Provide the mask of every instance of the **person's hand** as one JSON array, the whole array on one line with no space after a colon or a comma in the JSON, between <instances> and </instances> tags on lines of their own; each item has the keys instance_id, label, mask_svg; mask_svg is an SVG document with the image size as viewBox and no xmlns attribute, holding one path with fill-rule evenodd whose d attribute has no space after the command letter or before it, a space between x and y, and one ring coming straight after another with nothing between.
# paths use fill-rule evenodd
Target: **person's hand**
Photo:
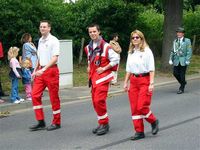
<instances>
[{"instance_id":1,"label":"person's hand","mask_svg":"<svg viewBox=\"0 0 200 150\"><path fill-rule=\"evenodd\" d=\"M16 77L20 79L22 78L19 74L19 76Z\"/></svg>"},{"instance_id":2,"label":"person's hand","mask_svg":"<svg viewBox=\"0 0 200 150\"><path fill-rule=\"evenodd\" d=\"M185 62L187 66L188 65L191 63L188 61Z\"/></svg>"},{"instance_id":3,"label":"person's hand","mask_svg":"<svg viewBox=\"0 0 200 150\"><path fill-rule=\"evenodd\" d=\"M35 76L40 76L44 73L43 69L41 69L35 72Z\"/></svg>"},{"instance_id":4,"label":"person's hand","mask_svg":"<svg viewBox=\"0 0 200 150\"><path fill-rule=\"evenodd\" d=\"M88 74L90 71L90 67L88 65L87 70Z\"/></svg>"},{"instance_id":5,"label":"person's hand","mask_svg":"<svg viewBox=\"0 0 200 150\"><path fill-rule=\"evenodd\" d=\"M154 84L153 83L149 85L148 89L150 93L152 93L154 88Z\"/></svg>"},{"instance_id":6,"label":"person's hand","mask_svg":"<svg viewBox=\"0 0 200 150\"><path fill-rule=\"evenodd\" d=\"M96 68L98 69L96 70L98 74L100 74L104 72L105 70L105 68L103 67L98 67L100 68Z\"/></svg>"},{"instance_id":7,"label":"person's hand","mask_svg":"<svg viewBox=\"0 0 200 150\"><path fill-rule=\"evenodd\" d=\"M36 75L34 74L37 72L33 71L33 73L31 75L32 80L34 80L34 79Z\"/></svg>"},{"instance_id":8,"label":"person's hand","mask_svg":"<svg viewBox=\"0 0 200 150\"><path fill-rule=\"evenodd\" d=\"M124 83L124 86L123 87L125 92L129 91L128 90L128 83Z\"/></svg>"},{"instance_id":9,"label":"person's hand","mask_svg":"<svg viewBox=\"0 0 200 150\"><path fill-rule=\"evenodd\" d=\"M169 60L169 64L172 65L173 64L172 60Z\"/></svg>"}]
</instances>

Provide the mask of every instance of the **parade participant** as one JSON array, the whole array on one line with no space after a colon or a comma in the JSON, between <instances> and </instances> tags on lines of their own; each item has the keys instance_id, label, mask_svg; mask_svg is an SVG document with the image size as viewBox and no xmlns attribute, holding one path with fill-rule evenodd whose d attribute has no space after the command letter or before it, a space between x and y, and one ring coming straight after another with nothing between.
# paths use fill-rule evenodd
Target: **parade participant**
<instances>
[{"instance_id":1,"label":"parade participant","mask_svg":"<svg viewBox=\"0 0 200 150\"><path fill-rule=\"evenodd\" d=\"M51 25L48 20L44 20L40 22L40 26L39 28L42 36L39 41L38 46L38 53L37 51L38 58L38 62L36 67L32 75L34 79L33 84L32 94L32 98L33 108L35 112L36 119L38 122L37 124L30 127L30 130L33 131L44 129L46 125L45 124L44 115L41 98L42 100L42 94L47 86L48 90L52 107L53 114L53 118L52 123L49 127L45 128L49 131L53 130L58 129L61 127L61 112L60 108L59 89L59 70L57 65L60 49L60 47L59 40L54 36L50 33L51 29Z\"/></svg>"},{"instance_id":2,"label":"parade participant","mask_svg":"<svg viewBox=\"0 0 200 150\"><path fill-rule=\"evenodd\" d=\"M180 27L176 30L177 37L173 42L173 47L171 53L170 52L169 64L174 66L173 69L173 74L177 80L180 84L179 90L178 90L177 94L181 94L184 93L185 86L187 82L186 83L185 76L187 67L190 63L190 61L192 54L191 43L190 39L184 37L184 28Z\"/></svg>"},{"instance_id":3,"label":"parade participant","mask_svg":"<svg viewBox=\"0 0 200 150\"><path fill-rule=\"evenodd\" d=\"M88 28L88 32L91 39L90 43L85 47L85 51L87 55L88 61L88 65L87 69L89 76L89 88L91 85L91 91L93 106L95 111L96 111L98 122L99 125L95 128L93 129L93 133L97 135L101 135L106 134L109 130L109 120L107 110L106 101L110 82L113 78L112 70L116 70L117 69L117 65L119 62L119 58L118 56L107 42L106 43L100 35L100 29L99 25L95 24L91 24Z\"/></svg>"},{"instance_id":4,"label":"parade participant","mask_svg":"<svg viewBox=\"0 0 200 150\"><path fill-rule=\"evenodd\" d=\"M115 34L112 34L112 39L109 43L114 51L117 53L119 58L120 58L120 54L122 50L118 42L119 36L117 33L113 33ZM112 71L114 77L111 82L112 85L117 85L117 77L118 75L119 63L116 71Z\"/></svg>"},{"instance_id":5,"label":"parade participant","mask_svg":"<svg viewBox=\"0 0 200 150\"><path fill-rule=\"evenodd\" d=\"M143 119L144 119L151 124L152 129L152 133L153 135L157 134L158 130L159 130L158 125L158 121L152 112L151 112L150 107L154 86L154 71L155 73L154 57L152 52L148 45L142 32L138 30L136 30L131 33L130 38L130 42L128 55L126 67L126 74L124 84L124 90L129 92L128 93L130 104L132 115L132 119L136 133L135 134L131 139L132 140L137 140L141 139L145 137ZM130 79L130 87L128 87L128 82Z\"/></svg>"}]
</instances>

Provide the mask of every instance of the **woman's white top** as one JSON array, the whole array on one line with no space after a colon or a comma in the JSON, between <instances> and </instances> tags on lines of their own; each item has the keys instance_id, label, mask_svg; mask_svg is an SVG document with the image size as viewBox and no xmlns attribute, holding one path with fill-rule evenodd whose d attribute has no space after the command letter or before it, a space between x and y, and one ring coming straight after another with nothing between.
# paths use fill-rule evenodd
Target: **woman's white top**
<instances>
[{"instance_id":1,"label":"woman's white top","mask_svg":"<svg viewBox=\"0 0 200 150\"><path fill-rule=\"evenodd\" d=\"M154 71L155 69L154 57L152 52L150 48L148 47L147 46L144 50L144 52L142 52L138 50L134 50L134 52L133 53L129 53L128 56L126 66L126 72L130 73L139 74L143 73L147 73L151 71Z\"/></svg>"}]
</instances>

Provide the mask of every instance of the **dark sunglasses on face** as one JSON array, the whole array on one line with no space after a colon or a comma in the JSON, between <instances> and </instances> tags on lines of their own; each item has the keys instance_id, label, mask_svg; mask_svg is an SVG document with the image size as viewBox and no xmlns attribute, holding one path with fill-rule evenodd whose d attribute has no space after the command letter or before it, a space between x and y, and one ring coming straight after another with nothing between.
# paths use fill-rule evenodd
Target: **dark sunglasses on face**
<instances>
[{"instance_id":1,"label":"dark sunglasses on face","mask_svg":"<svg viewBox=\"0 0 200 150\"><path fill-rule=\"evenodd\" d=\"M132 39L136 39L136 40L140 38L139 36L134 36L136 37L132 37Z\"/></svg>"}]
</instances>

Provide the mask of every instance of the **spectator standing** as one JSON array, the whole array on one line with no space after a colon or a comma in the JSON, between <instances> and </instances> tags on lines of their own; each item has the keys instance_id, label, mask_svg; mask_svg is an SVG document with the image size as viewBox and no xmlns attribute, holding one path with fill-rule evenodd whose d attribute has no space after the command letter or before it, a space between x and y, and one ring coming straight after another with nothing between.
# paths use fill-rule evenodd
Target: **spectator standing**
<instances>
[{"instance_id":1,"label":"spectator standing","mask_svg":"<svg viewBox=\"0 0 200 150\"><path fill-rule=\"evenodd\" d=\"M29 58L30 59L32 64L32 68L31 70L33 71L36 65L37 61L37 51L35 46L32 41L32 37L31 34L27 33L24 33L22 36L21 41L23 45L22 50L22 61L26 60L26 58Z\"/></svg>"},{"instance_id":2,"label":"spectator standing","mask_svg":"<svg viewBox=\"0 0 200 150\"><path fill-rule=\"evenodd\" d=\"M24 60L21 65L22 65L22 83L23 83L26 95L26 100L31 101L32 101L32 97L31 95L32 91L31 78L31 72L32 64L30 59L28 58Z\"/></svg>"},{"instance_id":3,"label":"spectator standing","mask_svg":"<svg viewBox=\"0 0 200 150\"><path fill-rule=\"evenodd\" d=\"M18 79L20 79L22 77L21 72L21 67L18 60L17 59L19 48L15 47L10 47L9 52L8 50L8 55L9 65L11 70L10 71L9 76L11 79L11 102L16 104L20 104L19 103L24 101L24 99L23 99L19 96L18 89Z\"/></svg>"},{"instance_id":4,"label":"spectator standing","mask_svg":"<svg viewBox=\"0 0 200 150\"><path fill-rule=\"evenodd\" d=\"M43 129L45 129L46 123L45 125L44 114L42 104L42 94L47 86L48 90L52 107L53 115L53 119L51 125L46 128L48 132L49 131L59 129L61 126L61 111L60 107L59 88L59 70L57 65L60 49L60 47L59 40L54 36L50 33L51 29L51 25L49 21L45 20L44 20L40 22L40 26L39 29L42 37L40 39L38 45L38 51L37 53L38 57L38 61L37 65L34 70L33 74L32 74L34 79L33 83L32 96L33 109L34 109L36 119L38 123L30 127L30 131L35 131Z\"/></svg>"},{"instance_id":5,"label":"spectator standing","mask_svg":"<svg viewBox=\"0 0 200 150\"><path fill-rule=\"evenodd\" d=\"M91 87L92 100L94 109L96 111L98 122L98 127L94 128L92 132L97 135L101 135L106 134L109 130L109 120L107 110L106 101L110 82L113 78L112 69L114 68L116 69L119 62L119 58L118 56L107 42L106 43L100 35L100 29L99 25L95 24L91 24L87 29L91 40L87 46L86 45L85 50L88 60L88 65L87 69L89 76L89 87Z\"/></svg>"},{"instance_id":6,"label":"spectator standing","mask_svg":"<svg viewBox=\"0 0 200 150\"><path fill-rule=\"evenodd\" d=\"M115 33L111 35L112 39L109 43L114 51L118 54L119 60L120 58L120 54L122 51L122 50L118 42L119 38L119 35L116 33ZM112 71L114 77L111 82L112 85L116 85L117 83L117 77L118 75L119 63L116 71Z\"/></svg>"},{"instance_id":7,"label":"spectator standing","mask_svg":"<svg viewBox=\"0 0 200 150\"><path fill-rule=\"evenodd\" d=\"M188 65L190 64L190 60L192 55L192 48L190 39L184 37L185 29L181 27L178 27L176 31L177 38L173 41L173 46L172 50L170 54L169 63L171 65L173 65L173 74L177 80L180 84L180 86L177 92L177 94L181 94L184 93L185 86L187 83L185 79L186 70Z\"/></svg>"},{"instance_id":8,"label":"spectator standing","mask_svg":"<svg viewBox=\"0 0 200 150\"><path fill-rule=\"evenodd\" d=\"M1 96L5 96L4 95L2 88L1 82L1 78L0 76L0 103L4 103L4 100L2 98L1 100ZM4 55L3 51L3 47L1 41L0 42L0 59L2 58L3 58ZM0 64L1 64L1 60L0 60Z\"/></svg>"},{"instance_id":9,"label":"spectator standing","mask_svg":"<svg viewBox=\"0 0 200 150\"><path fill-rule=\"evenodd\" d=\"M146 42L144 35L141 31L137 30L136 30L131 33L130 38L130 42L128 55L126 67L126 74L124 84L124 90L129 92L128 93L130 104L132 115L132 119L136 133L135 134L131 139L132 140L137 140L141 139L145 137L144 130L144 125L143 121L144 119L149 123L151 124L152 129L152 133L153 135L157 134L158 130L159 130L158 125L158 121L150 109L150 107L154 86L154 73L155 71L154 58L153 54L151 50ZM128 87L128 82L130 79L130 87Z\"/></svg>"}]
</instances>

